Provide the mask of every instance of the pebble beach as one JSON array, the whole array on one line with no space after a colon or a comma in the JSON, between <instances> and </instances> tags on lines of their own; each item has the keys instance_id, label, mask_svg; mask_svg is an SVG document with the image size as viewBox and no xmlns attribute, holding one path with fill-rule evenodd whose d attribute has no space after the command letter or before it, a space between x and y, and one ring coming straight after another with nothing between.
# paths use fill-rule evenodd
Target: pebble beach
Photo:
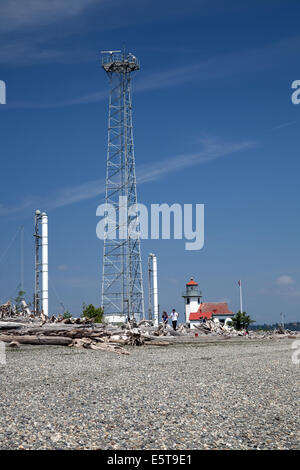
<instances>
[{"instance_id":1,"label":"pebble beach","mask_svg":"<svg viewBox=\"0 0 300 470\"><path fill-rule=\"evenodd\" d=\"M222 449L299 449L300 440L299 425L299 388L300 366L292 362L292 339L256 340L239 339L203 341L199 339L188 343L173 344L167 347L152 346L129 348L130 355L118 355L105 352L57 346L37 346L23 345L17 349L6 348L6 365L0 365L1 400L0 405L0 449L98 449L121 450L159 449L163 450Z\"/></svg>"}]
</instances>

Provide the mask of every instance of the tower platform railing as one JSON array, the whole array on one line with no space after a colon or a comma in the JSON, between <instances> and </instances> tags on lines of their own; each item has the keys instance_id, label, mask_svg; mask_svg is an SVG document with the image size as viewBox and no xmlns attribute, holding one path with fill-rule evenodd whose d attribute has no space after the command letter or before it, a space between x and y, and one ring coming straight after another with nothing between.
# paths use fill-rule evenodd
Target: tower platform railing
<instances>
[{"instance_id":1,"label":"tower platform railing","mask_svg":"<svg viewBox=\"0 0 300 470\"><path fill-rule=\"evenodd\" d=\"M140 70L140 62L134 55L130 53L126 54L122 53L103 53L102 58L102 64L103 68L107 71L120 71L128 69L128 71Z\"/></svg>"}]
</instances>

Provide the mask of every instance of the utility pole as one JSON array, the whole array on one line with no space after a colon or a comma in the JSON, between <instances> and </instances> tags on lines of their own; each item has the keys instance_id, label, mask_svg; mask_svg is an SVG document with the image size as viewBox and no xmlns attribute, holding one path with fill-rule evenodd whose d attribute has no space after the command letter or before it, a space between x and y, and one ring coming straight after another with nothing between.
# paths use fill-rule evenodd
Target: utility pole
<instances>
[{"instance_id":1,"label":"utility pole","mask_svg":"<svg viewBox=\"0 0 300 470\"><path fill-rule=\"evenodd\" d=\"M137 206L137 198L132 113L131 82L131 74L141 68L136 57L124 51L103 51L102 66L108 77L110 86L109 101L108 136L106 186L106 193L105 200L107 209L106 215L112 207L116 218L116 235L112 236L107 230L104 234L103 267L102 278L102 297L101 304L107 321L112 323L125 322L128 315L130 319L138 321L145 318L144 311L144 297L139 226L139 219L137 214L132 215L130 209ZM107 214L106 219L108 225L110 220Z\"/></svg>"},{"instance_id":2,"label":"utility pole","mask_svg":"<svg viewBox=\"0 0 300 470\"><path fill-rule=\"evenodd\" d=\"M243 308L242 293L242 283L240 279L238 282L240 294L240 312L243 313Z\"/></svg>"}]
</instances>

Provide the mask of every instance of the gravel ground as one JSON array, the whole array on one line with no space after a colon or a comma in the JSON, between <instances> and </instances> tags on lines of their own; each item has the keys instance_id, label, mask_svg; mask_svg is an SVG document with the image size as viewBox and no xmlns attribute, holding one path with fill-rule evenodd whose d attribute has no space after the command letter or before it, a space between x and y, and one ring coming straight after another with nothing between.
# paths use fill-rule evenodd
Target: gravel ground
<instances>
[{"instance_id":1,"label":"gravel ground","mask_svg":"<svg viewBox=\"0 0 300 470\"><path fill-rule=\"evenodd\" d=\"M292 363L291 339L269 341L235 340L172 345L168 347L144 347L132 349L130 357L90 350L78 350L66 347L24 346L17 350L7 350L7 366L0 366L0 449L226 449L298 449L300 441L299 428L299 386L300 366Z\"/></svg>"}]
</instances>

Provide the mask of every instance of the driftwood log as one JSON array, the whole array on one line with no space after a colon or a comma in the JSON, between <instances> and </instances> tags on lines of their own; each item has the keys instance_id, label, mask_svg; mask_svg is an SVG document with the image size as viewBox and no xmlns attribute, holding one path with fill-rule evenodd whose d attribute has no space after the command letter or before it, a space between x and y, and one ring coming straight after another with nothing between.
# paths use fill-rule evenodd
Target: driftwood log
<instances>
[{"instance_id":1,"label":"driftwood log","mask_svg":"<svg viewBox=\"0 0 300 470\"><path fill-rule=\"evenodd\" d=\"M0 334L0 341L9 343L13 341L17 342L21 344L42 345L56 345L67 346L72 343L72 339L67 337L53 336L48 336L40 335L42 336L28 335L6 335Z\"/></svg>"},{"instance_id":2,"label":"driftwood log","mask_svg":"<svg viewBox=\"0 0 300 470\"><path fill-rule=\"evenodd\" d=\"M120 354L124 354L128 355L129 353L127 350L121 347L114 344L111 344L107 342L96 342L92 340L89 338L83 338L81 339L74 339L72 342L72 346L79 347L79 348L83 347L89 349L98 350L108 352L114 352Z\"/></svg>"},{"instance_id":3,"label":"driftwood log","mask_svg":"<svg viewBox=\"0 0 300 470\"><path fill-rule=\"evenodd\" d=\"M122 346L141 346L145 345L162 346L169 346L171 338L165 336L166 332L165 328L150 328L151 335L147 330L147 326L142 325L140 328L135 325L128 324L120 327L110 325L85 323L72 321L68 323L62 321L58 324L50 320L45 322L45 318L42 318L42 322L38 321L22 322L0 322L0 341L8 343L39 345L52 345L67 346L79 348L84 348L121 354L129 354L129 350ZM160 335L155 335L157 330Z\"/></svg>"},{"instance_id":4,"label":"driftwood log","mask_svg":"<svg viewBox=\"0 0 300 470\"><path fill-rule=\"evenodd\" d=\"M23 323L11 322L0 321L0 330L4 330L19 329L23 327Z\"/></svg>"}]
</instances>

